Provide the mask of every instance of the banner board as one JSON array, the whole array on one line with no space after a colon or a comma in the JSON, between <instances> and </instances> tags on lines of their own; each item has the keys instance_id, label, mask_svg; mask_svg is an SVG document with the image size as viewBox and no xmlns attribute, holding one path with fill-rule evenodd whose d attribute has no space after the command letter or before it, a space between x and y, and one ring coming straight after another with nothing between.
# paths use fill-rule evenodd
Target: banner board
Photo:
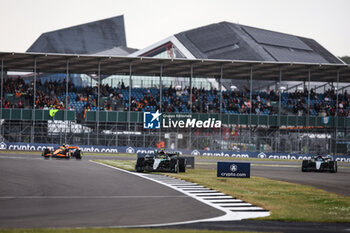
<instances>
[{"instance_id":1,"label":"banner board","mask_svg":"<svg viewBox=\"0 0 350 233\"><path fill-rule=\"evenodd\" d=\"M250 163L238 162L218 162L217 165L217 177L234 178L250 178Z\"/></svg>"},{"instance_id":2,"label":"banner board","mask_svg":"<svg viewBox=\"0 0 350 233\"><path fill-rule=\"evenodd\" d=\"M239 151L241 152L222 150L199 150L195 149L191 150L186 150L181 149L177 150L172 150L170 151L177 151L181 154L185 156L201 156L214 157L249 158L272 159L278 159L303 160L307 160L316 155L317 154L301 154L285 153L263 152L251 152ZM118 146L104 146L82 145L78 145L83 152L98 153L126 153L149 154L153 154L155 149L156 148L144 147ZM22 143L0 142L0 150L9 150L32 151L41 151L46 148L52 149L57 147L61 145L55 144L27 143ZM334 160L341 162L350 162L350 156L346 155L333 155Z\"/></svg>"}]
</instances>

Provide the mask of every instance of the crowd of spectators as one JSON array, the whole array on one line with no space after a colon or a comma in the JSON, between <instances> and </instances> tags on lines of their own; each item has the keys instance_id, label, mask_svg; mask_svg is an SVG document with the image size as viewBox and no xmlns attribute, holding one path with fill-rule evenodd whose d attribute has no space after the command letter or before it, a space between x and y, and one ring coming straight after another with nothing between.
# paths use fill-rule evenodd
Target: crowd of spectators
<instances>
[{"instance_id":1,"label":"crowd of spectators","mask_svg":"<svg viewBox=\"0 0 350 233\"><path fill-rule=\"evenodd\" d=\"M310 105L309 107L308 102L309 95L307 89L302 90L297 90L291 93L282 93L282 99L285 103L285 107L295 114L300 116L308 114L308 109L310 106L310 115L327 116L335 116L338 108L338 112L337 115L346 117L350 115L350 97L346 90L342 93L338 93L338 107L337 104L337 97L336 92L334 88L326 90L324 93L316 93L313 88L310 91Z\"/></svg>"},{"instance_id":2,"label":"crowd of spectators","mask_svg":"<svg viewBox=\"0 0 350 233\"><path fill-rule=\"evenodd\" d=\"M168 88L164 88L162 94L162 112L182 112L205 113L219 113L220 109L220 98L219 91L216 89L206 90L202 88L192 88L192 100L191 97L191 91L189 88L177 89L171 86ZM243 113L241 114L249 113L251 104L249 96L247 92L231 91L223 91L223 99L221 108L223 112L234 113ZM151 93L150 89L146 89L143 93L143 98L138 99L133 96L131 98L131 111L142 111L145 109L152 109L156 110L160 108L159 102L160 96L158 89L155 95ZM271 91L271 95L263 94L265 93L253 95L254 101L253 99L252 113L257 114L266 113L268 109L268 114L274 114L274 109L271 104L271 101L276 99L270 97L277 96ZM124 110L128 111L128 106L126 105Z\"/></svg>"},{"instance_id":3,"label":"crowd of spectators","mask_svg":"<svg viewBox=\"0 0 350 233\"><path fill-rule=\"evenodd\" d=\"M75 109L80 112L85 112L91 110L96 110L99 105L101 110L112 111L128 111L130 102L130 107L131 111L138 111L159 110L162 106L162 112L183 112L206 113L219 113L221 108L223 113L249 114L250 112L254 114L267 114L271 115L277 113L276 104L279 99L279 94L273 91L267 92L257 92L252 94L252 101L250 101L250 94L248 89L223 91L222 98L222 103L220 100L220 92L216 89L206 90L202 88L192 88L192 91L187 87L182 89L171 87L167 88L163 88L162 97L162 105L159 104L160 94L159 89L151 88L152 89L138 88L132 89L132 95L129 102L128 95L129 87L125 86L123 82L119 83L117 87L112 87L107 84L100 86L99 92L97 85L86 87L75 87L71 80L68 84L69 93L74 93L74 97L72 100L72 95L65 96L66 90L66 86L65 80L60 81L49 81L45 82L37 81L36 85L35 102L36 109L65 109L66 99L68 104L67 109ZM338 108L338 116L350 116L350 97L346 90L338 95L338 106L336 106L337 95L335 89L330 89L321 94L312 89L310 91L310 114L322 116L334 116ZM2 104L2 108L32 108L34 99L34 82L25 82L21 77L6 79L3 86L5 97ZM308 113L308 89L282 93L282 106L285 110L298 115L304 115ZM78 102L82 107L81 109L76 108ZM100 98L100 106L97 102Z\"/></svg>"},{"instance_id":4,"label":"crowd of spectators","mask_svg":"<svg viewBox=\"0 0 350 233\"><path fill-rule=\"evenodd\" d=\"M19 78L12 78L6 79L3 86L4 90L4 95L3 108L32 108L34 99L34 82L26 83L22 78L18 77ZM36 82L35 99L35 107L38 109L65 109L64 101L60 101L59 98L65 91L65 80L59 82L55 81L50 81L43 84L39 81ZM69 82L69 87L70 91L76 91L72 82Z\"/></svg>"}]
</instances>

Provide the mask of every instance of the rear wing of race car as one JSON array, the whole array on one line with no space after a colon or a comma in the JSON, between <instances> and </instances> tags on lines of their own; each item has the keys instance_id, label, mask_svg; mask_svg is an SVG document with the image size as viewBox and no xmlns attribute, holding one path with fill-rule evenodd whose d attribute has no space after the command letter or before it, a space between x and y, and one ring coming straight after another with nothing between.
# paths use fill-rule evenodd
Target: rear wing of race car
<instances>
[{"instance_id":1,"label":"rear wing of race car","mask_svg":"<svg viewBox=\"0 0 350 233\"><path fill-rule=\"evenodd\" d=\"M154 157L156 155L152 154L147 154L141 153L137 153L137 158L151 157Z\"/></svg>"},{"instance_id":2,"label":"rear wing of race car","mask_svg":"<svg viewBox=\"0 0 350 233\"><path fill-rule=\"evenodd\" d=\"M174 156L175 155L179 156L180 154L177 152L166 152L165 154L169 156Z\"/></svg>"},{"instance_id":3,"label":"rear wing of race car","mask_svg":"<svg viewBox=\"0 0 350 233\"><path fill-rule=\"evenodd\" d=\"M141 153L137 153L137 158L151 157L155 157L156 153L156 151L154 154L146 153L148 154ZM165 155L170 156L175 156L179 157L180 153L178 152L164 152Z\"/></svg>"}]
</instances>

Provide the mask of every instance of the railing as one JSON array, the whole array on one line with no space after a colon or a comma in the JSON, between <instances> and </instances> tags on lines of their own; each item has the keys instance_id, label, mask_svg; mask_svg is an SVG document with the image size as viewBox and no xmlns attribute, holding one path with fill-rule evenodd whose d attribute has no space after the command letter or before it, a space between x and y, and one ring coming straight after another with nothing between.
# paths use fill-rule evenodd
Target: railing
<instances>
[{"instance_id":1,"label":"railing","mask_svg":"<svg viewBox=\"0 0 350 233\"><path fill-rule=\"evenodd\" d=\"M223 124L263 126L278 126L278 115L258 115L236 114L201 113L186 114L183 115L192 115L192 118L202 120L206 120L210 118L214 118L217 120L221 120ZM310 116L309 118L306 116L280 115L280 126L293 127L326 127L333 128L337 126L339 128L350 128L350 117L318 117ZM98 116L98 111L88 111L85 120L87 122L96 122L115 123L143 123L143 112L130 112L120 111L100 111ZM1 119L10 120L26 120L31 121L33 118L33 109L2 109L2 114ZM35 111L35 121L60 120L65 120L65 110L59 110L52 118L50 115L48 110L36 110ZM67 110L67 121L76 121L76 112L71 110ZM180 113L165 113L168 115L174 115Z\"/></svg>"},{"instance_id":2,"label":"railing","mask_svg":"<svg viewBox=\"0 0 350 233\"><path fill-rule=\"evenodd\" d=\"M58 120L62 120L75 121L76 119L76 112L71 110L67 110L67 119L65 119L65 110L58 110L52 118L49 114L50 110L41 110L37 109L33 111L32 109L2 109L2 112L1 119L10 120L26 120L30 121L33 120L33 112L35 115L35 120L37 121Z\"/></svg>"},{"instance_id":3,"label":"railing","mask_svg":"<svg viewBox=\"0 0 350 233\"><path fill-rule=\"evenodd\" d=\"M278 126L278 115L257 115L235 114L228 114L208 113L197 113L189 114L185 113L184 115L192 115L192 118L203 120L207 120L209 118L214 118L217 120L221 120L223 124L247 125L262 126ZM280 126L293 127L326 127L333 128L337 126L339 128L350 128L350 118L346 117L316 117L310 116L309 118L306 116L280 115ZM86 122L96 122L96 121L108 123L143 123L143 112L130 112L130 117L128 112L104 111L100 111L99 114L95 111L88 111L85 118ZM165 113L168 115L174 115L180 113Z\"/></svg>"},{"instance_id":4,"label":"railing","mask_svg":"<svg viewBox=\"0 0 350 233\"><path fill-rule=\"evenodd\" d=\"M143 112L107 111L88 111L84 120L74 122L77 118L75 111L67 111L67 122L56 123L47 120L65 120L65 111L59 111L51 118L48 110L35 110L35 122L32 121L33 109L2 109L2 117L5 121L0 122L0 140L8 142L55 143L66 143L70 144L139 147L154 147L160 142L164 141L166 147L202 149L206 148L217 149L230 149L238 148L243 151L293 152L304 153L308 152L327 151L327 153L344 154L350 151L348 144L350 140L349 132L350 126L350 118L340 117L329 117L326 125L324 117L291 116L283 115L279 116L273 115L257 115L205 113L182 114L176 113L162 113L170 115L184 115L175 119L186 120L189 114L195 119L206 120L210 118L221 119L224 126L221 130L217 129L197 129L165 128L161 130L143 129ZM261 130L255 132L254 127L248 127L250 123L254 126L259 125ZM281 126L285 126L292 130L284 130L278 127L279 121ZM322 129L309 130L308 126ZM243 127L227 127L227 125L237 125Z\"/></svg>"}]
</instances>

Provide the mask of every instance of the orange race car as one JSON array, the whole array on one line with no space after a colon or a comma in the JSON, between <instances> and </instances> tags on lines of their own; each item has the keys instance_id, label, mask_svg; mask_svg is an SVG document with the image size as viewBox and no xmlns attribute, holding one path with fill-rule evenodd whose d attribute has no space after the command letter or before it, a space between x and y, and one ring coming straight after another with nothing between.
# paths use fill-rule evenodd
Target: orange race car
<instances>
[{"instance_id":1,"label":"orange race car","mask_svg":"<svg viewBox=\"0 0 350 233\"><path fill-rule=\"evenodd\" d=\"M69 159L72 157L77 158L75 159L80 160L82 157L82 152L79 148L78 146L69 146L64 144L57 149L51 150L47 148L42 152L42 156L47 159L51 157L52 158L62 158Z\"/></svg>"}]
</instances>

